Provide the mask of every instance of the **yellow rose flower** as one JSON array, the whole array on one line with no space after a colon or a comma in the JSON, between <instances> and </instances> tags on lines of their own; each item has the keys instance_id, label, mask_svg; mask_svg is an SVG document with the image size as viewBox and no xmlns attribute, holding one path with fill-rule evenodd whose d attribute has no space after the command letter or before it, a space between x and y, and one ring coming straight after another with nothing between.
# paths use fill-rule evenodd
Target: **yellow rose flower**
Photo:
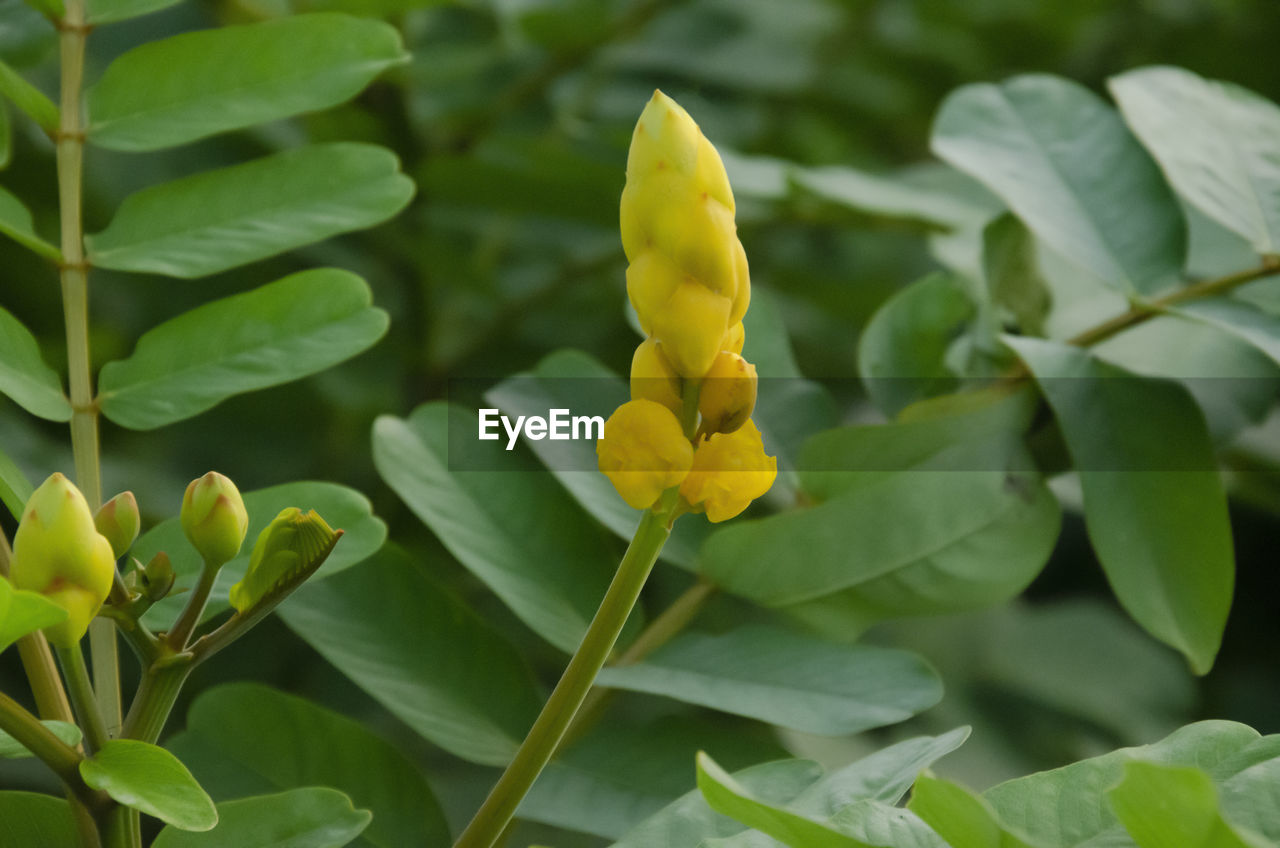
<instances>
[{"instance_id":1,"label":"yellow rose flower","mask_svg":"<svg viewBox=\"0 0 1280 848\"><path fill-rule=\"evenodd\" d=\"M693 462L693 448L683 432L678 419L670 409L652 400L641 399L630 401L620 406L606 422L603 435L597 444L598 465L627 503L635 509L645 509L653 505L666 489L679 484L689 472Z\"/></svg>"},{"instance_id":2,"label":"yellow rose flower","mask_svg":"<svg viewBox=\"0 0 1280 848\"><path fill-rule=\"evenodd\" d=\"M680 493L691 506L705 509L708 520L714 523L725 521L739 514L755 499L763 495L771 488L777 473L777 458L765 455L761 434L752 421L748 420L737 431L713 435L706 441L699 444L693 458L693 467L681 485Z\"/></svg>"}]
</instances>

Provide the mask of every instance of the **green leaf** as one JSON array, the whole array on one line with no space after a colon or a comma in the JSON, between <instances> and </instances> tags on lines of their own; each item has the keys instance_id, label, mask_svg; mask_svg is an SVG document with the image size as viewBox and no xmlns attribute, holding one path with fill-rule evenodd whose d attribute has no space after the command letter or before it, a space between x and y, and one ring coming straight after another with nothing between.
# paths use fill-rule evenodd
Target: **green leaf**
<instances>
[{"instance_id":1,"label":"green leaf","mask_svg":"<svg viewBox=\"0 0 1280 848\"><path fill-rule=\"evenodd\" d=\"M1234 769L1219 786L1223 810L1229 820L1244 828L1248 828L1275 842L1280 842L1280 817L1275 816L1277 787L1280 787L1280 735L1273 734L1257 741L1251 748L1241 752L1245 759L1243 768ZM1262 751L1260 758L1251 757L1258 751Z\"/></svg>"},{"instance_id":2,"label":"green leaf","mask_svg":"<svg viewBox=\"0 0 1280 848\"><path fill-rule=\"evenodd\" d=\"M1021 475L973 470L969 471L908 471L858 475L861 482L833 499L817 506L733 525L713 533L702 550L702 571L719 586L769 607L786 607L819 625L834 624L837 630L855 634L881 617L952 610L985 605L1013 596L1027 585L1044 564L1058 535L1059 507L1042 483Z\"/></svg>"},{"instance_id":3,"label":"green leaf","mask_svg":"<svg viewBox=\"0 0 1280 848\"><path fill-rule=\"evenodd\" d=\"M15 589L6 577L0 576L0 652L7 648L21 637L67 619L67 611L41 594L31 591Z\"/></svg>"},{"instance_id":4,"label":"green leaf","mask_svg":"<svg viewBox=\"0 0 1280 848\"><path fill-rule=\"evenodd\" d=\"M83 734L79 727L71 723L55 720L45 720L40 722L63 742L72 747L79 745ZM33 756L29 750L10 735L0 730L0 759L19 759ZM4 619L3 612L0 612L0 622ZM0 607L5 602L0 599ZM4 590L0 589L1 596Z\"/></svg>"},{"instance_id":5,"label":"green leaf","mask_svg":"<svg viewBox=\"0 0 1280 848\"><path fill-rule=\"evenodd\" d=\"M114 60L87 96L90 119L87 138L98 146L125 151L146 151L177 145L216 134L333 106L353 97L386 68L406 60L398 31L386 23L335 13L314 13L180 34L143 44Z\"/></svg>"},{"instance_id":6,"label":"green leaf","mask_svg":"<svg viewBox=\"0 0 1280 848\"><path fill-rule=\"evenodd\" d=\"M301 823L319 813L334 815L352 829L368 815L350 810L352 803L373 813L373 819L354 844L358 848L399 848L411 845L446 845L450 839L443 815L419 769L396 747L358 722L302 699L255 683L231 683L201 692L189 710L186 730L170 738L168 746L188 764L214 797L224 802L251 794L298 790L280 795L219 804L220 813L228 813L209 837L220 835L223 827L239 830L283 822L267 810L292 805ZM229 841L209 843L234 848L275 845L265 841L258 843ZM334 792L299 787L326 786L350 796L342 799Z\"/></svg>"},{"instance_id":7,"label":"green leaf","mask_svg":"<svg viewBox=\"0 0 1280 848\"><path fill-rule=\"evenodd\" d=\"M178 4L181 0L86 0L88 23L95 26L141 16L165 9Z\"/></svg>"},{"instance_id":8,"label":"green leaf","mask_svg":"<svg viewBox=\"0 0 1280 848\"><path fill-rule=\"evenodd\" d=\"M922 770L940 757L958 747L968 735L968 728L959 728L939 737L918 737L884 748L818 780L785 804L787 810L814 820L824 821L833 828L875 846L889 845L916 848L946 848L918 818L894 807ZM774 848L776 841L754 829L722 839L709 840L706 848Z\"/></svg>"},{"instance_id":9,"label":"green leaf","mask_svg":"<svg viewBox=\"0 0 1280 848\"><path fill-rule=\"evenodd\" d=\"M573 350L561 350L544 357L531 372L514 375L487 392L484 397L509 417L547 414L552 408L568 408L576 415L599 415L606 419L620 405L630 399L627 383L589 354ZM607 478L599 472L594 440L543 440L525 442L530 449L584 510L618 537L629 541L635 532L638 513L623 501ZM660 556L664 561L692 570L697 550L708 531L706 522L677 522Z\"/></svg>"},{"instance_id":10,"label":"green leaf","mask_svg":"<svg viewBox=\"0 0 1280 848\"><path fill-rule=\"evenodd\" d=\"M1280 107L1246 88L1227 83L1207 80L1190 71L1172 67L1148 67L1110 78L1108 85L1129 125L1159 162L1170 183L1189 202L1231 230L1247 238L1261 254L1280 254L1280 177L1275 166L1280 153Z\"/></svg>"},{"instance_id":11,"label":"green leaf","mask_svg":"<svg viewBox=\"0 0 1280 848\"><path fill-rule=\"evenodd\" d=\"M959 784L922 774L915 783L908 808L939 834L953 848L1033 848L1033 844L1008 829L1000 822L994 809L981 796L973 794Z\"/></svg>"},{"instance_id":12,"label":"green leaf","mask_svg":"<svg viewBox=\"0 0 1280 848\"><path fill-rule=\"evenodd\" d=\"M7 64L0 59L0 100L7 98L39 125L46 133L53 134L58 130L60 121L59 108L42 92L33 86Z\"/></svg>"},{"instance_id":13,"label":"green leaf","mask_svg":"<svg viewBox=\"0 0 1280 848\"><path fill-rule=\"evenodd\" d=\"M197 834L171 828L164 829L152 844L152 848L340 848L347 845L364 831L372 819L370 811L354 809L350 797L333 789L312 787L275 794L247 798L216 804L220 823L211 831Z\"/></svg>"},{"instance_id":14,"label":"green leaf","mask_svg":"<svg viewBox=\"0 0 1280 848\"><path fill-rule=\"evenodd\" d=\"M713 810L733 818L795 848L874 848L825 824L762 800L723 770L707 755L699 754L697 761L698 786L707 802Z\"/></svg>"},{"instance_id":15,"label":"green leaf","mask_svg":"<svg viewBox=\"0 0 1280 848\"><path fill-rule=\"evenodd\" d=\"M676 715L638 726L622 725L613 720L594 729L587 737L572 744L550 763L521 802L516 815L521 819L616 839L690 790L696 791L694 774L690 767L698 750L707 750L728 768L742 768L752 763L789 757L765 727L748 728L715 720Z\"/></svg>"},{"instance_id":16,"label":"green leaf","mask_svg":"<svg viewBox=\"0 0 1280 848\"><path fill-rule=\"evenodd\" d=\"M1217 652L1231 602L1234 573L1232 540L1225 498L1203 415L1185 389L1173 382L1137 377L1071 346L1025 338L1005 339L1031 369L1059 424L1082 485L1087 531L1120 604L1150 633L1183 653L1197 674L1207 673Z\"/></svg>"},{"instance_id":17,"label":"green leaf","mask_svg":"<svg viewBox=\"0 0 1280 848\"><path fill-rule=\"evenodd\" d=\"M1260 838L1237 830L1223 818L1215 788L1209 775L1194 767L1177 767L1139 761L1125 763L1123 781L1106 793L1119 819L1140 848L1162 848L1174 845L1184 848L1266 848Z\"/></svg>"},{"instance_id":18,"label":"green leaf","mask_svg":"<svg viewBox=\"0 0 1280 848\"><path fill-rule=\"evenodd\" d=\"M99 393L103 414L116 423L132 429L152 429L199 414L233 395L279 384L321 371L365 350L383 336L389 323L387 313L371 306L372 296L367 284L354 274L336 269L316 269L296 273L255 290L209 303L175 318L143 334L130 358L105 365L101 372Z\"/></svg>"},{"instance_id":19,"label":"green leaf","mask_svg":"<svg viewBox=\"0 0 1280 848\"><path fill-rule=\"evenodd\" d=\"M193 278L220 272L352 230L370 227L389 218L406 206L414 191L413 182L399 172L399 162L391 151L372 145L352 143L330 143L303 147L242 164L190 176L143 189L126 198L105 230L86 239L90 262L101 267Z\"/></svg>"},{"instance_id":20,"label":"green leaf","mask_svg":"<svg viewBox=\"0 0 1280 848\"><path fill-rule=\"evenodd\" d=\"M1186 250L1186 227L1177 203L1154 163L1111 107L1085 88L1067 80L1046 75L1026 75L998 84L969 84L948 96L935 120L931 144L935 154L977 178L1006 202L1040 240L1120 291L1152 293L1171 286L1180 275Z\"/></svg>"},{"instance_id":21,"label":"green leaf","mask_svg":"<svg viewBox=\"0 0 1280 848\"><path fill-rule=\"evenodd\" d=\"M385 481L436 534L454 556L503 600L520 619L558 648L570 653L576 650L612 578L615 555L602 536L555 483L522 454L505 452L499 442L479 442L477 417L470 412L441 402L419 406L406 420L383 415L373 425L374 464ZM503 470L466 470L484 468L494 455Z\"/></svg>"},{"instance_id":22,"label":"green leaf","mask_svg":"<svg viewBox=\"0 0 1280 848\"><path fill-rule=\"evenodd\" d=\"M35 337L20 321L5 309L0 308L0 393L7 395L33 415L55 421L68 421L72 413L70 404L62 390L59 376L43 362ZM5 194L0 189L0 206L4 200Z\"/></svg>"},{"instance_id":23,"label":"green leaf","mask_svg":"<svg viewBox=\"0 0 1280 848\"><path fill-rule=\"evenodd\" d=\"M911 470L945 470L968 471L1006 467L1021 450L1023 438L1032 423L1039 399L1030 387L997 386L968 390L920 401L903 409L895 422L879 425L857 425L826 430L807 441L801 454L800 482L807 495L820 502L868 481L867 472L899 472Z\"/></svg>"},{"instance_id":24,"label":"green leaf","mask_svg":"<svg viewBox=\"0 0 1280 848\"><path fill-rule=\"evenodd\" d=\"M0 451L0 499L16 521L20 519L27 500L35 489L18 466L4 453Z\"/></svg>"},{"instance_id":25,"label":"green leaf","mask_svg":"<svg viewBox=\"0 0 1280 848\"><path fill-rule=\"evenodd\" d=\"M4 189L0 187L0 232L41 256L55 262L61 261L61 253L57 247L41 238L34 230L34 222L30 212L18 198Z\"/></svg>"},{"instance_id":26,"label":"green leaf","mask_svg":"<svg viewBox=\"0 0 1280 848\"><path fill-rule=\"evenodd\" d=\"M946 351L975 314L975 308L962 282L951 274L934 273L916 282L891 297L874 315L867 325L859 342L858 353L859 373L871 398L886 415L892 417L910 403L948 391L956 384L956 376L945 362Z\"/></svg>"},{"instance_id":27,"label":"green leaf","mask_svg":"<svg viewBox=\"0 0 1280 848\"><path fill-rule=\"evenodd\" d=\"M321 482L295 482L250 492L242 496L250 519L246 541L239 554L219 571L203 620L207 620L228 608L230 587L243 578L249 562L252 546L258 535L283 509L290 507L317 511L333 528L346 530L344 536L312 580L322 579L362 561L380 548L386 537L386 524L373 515L370 502L359 492L337 484ZM161 523L142 536L133 546L132 555L144 563L161 550L167 553L174 569L177 588L195 585L203 563L185 537L179 519L175 517ZM167 629L185 605L185 595L171 595L148 610L145 621L155 629ZM283 603L286 607L294 601L290 598Z\"/></svg>"},{"instance_id":28,"label":"green leaf","mask_svg":"<svg viewBox=\"0 0 1280 848\"><path fill-rule=\"evenodd\" d=\"M1280 366L1280 317L1267 312L1247 301L1233 298L1210 298L1188 302L1170 309L1171 313L1218 328L1239 338L1256 348Z\"/></svg>"},{"instance_id":29,"label":"green leaf","mask_svg":"<svg viewBox=\"0 0 1280 848\"><path fill-rule=\"evenodd\" d=\"M213 802L184 765L170 751L144 742L127 739L111 739L91 757L80 762L79 771L86 784L92 788L102 790L119 803L155 817L182 830L209 831L218 823L218 815Z\"/></svg>"},{"instance_id":30,"label":"green leaf","mask_svg":"<svg viewBox=\"0 0 1280 848\"><path fill-rule=\"evenodd\" d=\"M1103 790L1118 783L1122 779L1126 763L1133 759L1141 759L1173 766L1197 766L1222 779L1231 775L1222 773L1232 768L1235 757L1260 740L1258 733L1245 725L1224 721L1205 721L1183 727L1159 742L1141 747L1122 749L1060 768L1001 783L982 794L1005 824L1038 843L1053 846L1079 846L1097 838L1097 845L1125 845L1123 830Z\"/></svg>"},{"instance_id":31,"label":"green leaf","mask_svg":"<svg viewBox=\"0 0 1280 848\"><path fill-rule=\"evenodd\" d=\"M669 697L809 733L832 736L855 734L871 728L900 722L938 702L942 695L941 683L923 659L902 651L872 647L837 645L775 627L747 626L718 635L686 633L639 663L602 669L598 677L599 685Z\"/></svg>"},{"instance_id":32,"label":"green leaf","mask_svg":"<svg viewBox=\"0 0 1280 848\"><path fill-rule=\"evenodd\" d=\"M0 791L0 845L28 848L64 848L78 844L79 838L70 807L66 800L36 793L16 791Z\"/></svg>"},{"instance_id":33,"label":"green leaf","mask_svg":"<svg viewBox=\"0 0 1280 848\"><path fill-rule=\"evenodd\" d=\"M1051 308L1051 295L1048 283L1039 270L1034 236L1016 216L1006 213L991 222L983 231L983 268L986 285L993 303L1007 308L1025 335L1043 336L1045 320Z\"/></svg>"},{"instance_id":34,"label":"green leaf","mask_svg":"<svg viewBox=\"0 0 1280 848\"><path fill-rule=\"evenodd\" d=\"M732 836L744 832L744 825L711 809L700 791L695 788L628 832L613 848L701 848L709 838ZM734 773L733 779L760 799L773 803L787 803L815 782L821 774L821 767L811 761L791 759L759 765Z\"/></svg>"},{"instance_id":35,"label":"green leaf","mask_svg":"<svg viewBox=\"0 0 1280 848\"><path fill-rule=\"evenodd\" d=\"M793 184L817 196L869 217L874 221L902 221L918 225L927 230L950 229L968 220L974 213L974 209L954 196L927 188L890 175L877 175L842 166L803 168L792 166L788 175Z\"/></svg>"},{"instance_id":36,"label":"green leaf","mask_svg":"<svg viewBox=\"0 0 1280 848\"><path fill-rule=\"evenodd\" d=\"M389 549L358 568L321 583L306 584L280 611L285 622L323 656L420 735L461 758L489 765L506 765L542 707L543 697L536 679L520 654L491 627L428 577L421 565Z\"/></svg>"}]
</instances>

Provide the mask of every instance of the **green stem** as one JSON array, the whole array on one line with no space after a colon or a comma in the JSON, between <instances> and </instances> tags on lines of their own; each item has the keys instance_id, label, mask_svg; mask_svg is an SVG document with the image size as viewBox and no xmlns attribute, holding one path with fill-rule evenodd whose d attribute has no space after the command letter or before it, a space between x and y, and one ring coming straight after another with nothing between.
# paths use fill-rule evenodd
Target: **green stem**
<instances>
[{"instance_id":1,"label":"green stem","mask_svg":"<svg viewBox=\"0 0 1280 848\"><path fill-rule=\"evenodd\" d=\"M82 169L85 126L83 120L82 91L87 24L84 0L65 0L65 15L60 24L61 87L60 124L55 135L61 228L61 284L67 343L70 400L72 409L71 434L77 482L92 510L96 511L102 503L97 406L93 396L90 369L87 265L83 248L82 191ZM111 621L93 620L89 633L99 711L111 729L120 726L120 709L118 645Z\"/></svg>"},{"instance_id":2,"label":"green stem","mask_svg":"<svg viewBox=\"0 0 1280 848\"><path fill-rule=\"evenodd\" d=\"M57 653L62 666L71 700L85 734L85 738L90 754L100 750L109 738L101 715L98 711L98 707L80 646L78 642L68 646L57 646Z\"/></svg>"},{"instance_id":3,"label":"green stem","mask_svg":"<svg viewBox=\"0 0 1280 848\"><path fill-rule=\"evenodd\" d=\"M78 769L82 756L59 739L34 716L6 694L0 693L0 729L14 738L48 766L69 788L84 787Z\"/></svg>"},{"instance_id":4,"label":"green stem","mask_svg":"<svg viewBox=\"0 0 1280 848\"><path fill-rule=\"evenodd\" d=\"M122 737L153 743L158 740L181 690L194 665L189 654L177 654L158 661L146 669L122 730Z\"/></svg>"},{"instance_id":5,"label":"green stem","mask_svg":"<svg viewBox=\"0 0 1280 848\"><path fill-rule=\"evenodd\" d=\"M491 848L512 818L519 804L555 751L615 644L625 622L633 608L662 547L669 535L669 508L646 511L611 584L577 651L513 759L473 819L455 843L455 848Z\"/></svg>"},{"instance_id":6,"label":"green stem","mask_svg":"<svg viewBox=\"0 0 1280 848\"><path fill-rule=\"evenodd\" d=\"M640 662L683 630L697 615L718 590L714 584L704 579L699 579L660 614L649 623L636 639L610 666L621 667ZM562 747L566 746L582 736L600 719L615 690L594 686L582 705L576 717L566 732Z\"/></svg>"},{"instance_id":7,"label":"green stem","mask_svg":"<svg viewBox=\"0 0 1280 848\"><path fill-rule=\"evenodd\" d=\"M186 648L192 634L199 623L216 580L217 573L220 567L212 567L206 562L202 569L198 583L189 596L186 605L171 629L163 638L174 651L181 651Z\"/></svg>"}]
</instances>

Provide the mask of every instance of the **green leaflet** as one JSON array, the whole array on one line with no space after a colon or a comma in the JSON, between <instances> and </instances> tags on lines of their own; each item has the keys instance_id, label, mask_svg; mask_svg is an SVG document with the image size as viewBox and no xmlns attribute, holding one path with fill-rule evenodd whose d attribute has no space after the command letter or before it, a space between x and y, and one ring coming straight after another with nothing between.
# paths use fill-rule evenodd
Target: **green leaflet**
<instances>
[{"instance_id":1,"label":"green leaflet","mask_svg":"<svg viewBox=\"0 0 1280 848\"><path fill-rule=\"evenodd\" d=\"M87 95L90 120L87 136L94 144L116 150L147 151L181 144L211 135L336 105L354 96L387 67L406 60L397 30L385 23L334 13L317 13L180 34L141 45L115 60Z\"/></svg>"}]
</instances>

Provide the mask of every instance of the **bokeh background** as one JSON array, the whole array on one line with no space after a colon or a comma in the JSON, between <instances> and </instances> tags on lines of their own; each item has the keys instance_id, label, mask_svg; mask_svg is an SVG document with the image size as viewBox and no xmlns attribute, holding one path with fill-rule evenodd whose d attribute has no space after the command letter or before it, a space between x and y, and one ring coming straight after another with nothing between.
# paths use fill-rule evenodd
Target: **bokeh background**
<instances>
[{"instance_id":1,"label":"bokeh background","mask_svg":"<svg viewBox=\"0 0 1280 848\"><path fill-rule=\"evenodd\" d=\"M777 305L802 372L828 383L847 419L875 420L855 381L859 331L889 295L939 264L931 248L934 223L845 204L802 180L779 180L779 164L857 170L913 185L946 180L927 150L930 124L941 99L958 85L1031 72L1062 74L1102 93L1108 75L1147 64L1174 64L1280 99L1280 18L1273 0L532 0L323 0L184 3L156 15L101 28L90 37L89 79L130 46L165 34L296 11L331 9L387 18L401 29L413 58L341 108L156 154L128 155L91 150L87 162L86 228L100 230L124 195L140 187L310 140L369 139L396 150L419 189L412 206L391 222L221 276L192 281L94 272L92 350L97 364L126 355L146 328L214 297L243 291L307 266L338 265L363 274L393 321L388 337L370 352L316 378L228 401L206 415L159 431L135 434L104 424L105 490L134 489L150 523L175 514L187 480L215 467L248 490L296 479L334 479L369 494L395 539L535 655L549 681L562 663L465 573L376 476L368 435L373 418L446 395L452 379L499 380L564 347L580 348L624 372L636 340L627 322L617 209L631 127L655 86L679 100L724 154L740 198L739 225L756 286ZM906 726L838 743L792 736L777 741L797 753L837 764L896 737L971 723L975 737L938 770L978 787L1125 744L1148 742L1199 716L1238 719L1264 732L1280 731L1279 617L1280 440L1274 427L1255 432L1227 461L1253 470L1233 481L1232 513L1238 553L1237 598L1218 665L1203 680L1126 620L1111 597L1076 516L1070 516L1054 557L1021 603L991 612L881 626L869 638L916 648L939 667L948 691L942 704ZM221 679L259 679L306 695L369 722L419 759L454 820L468 812L493 773L462 764L417 739L274 620L197 674L183 701ZM51 365L65 363L57 280L52 270L11 243L0 241L0 301L37 333ZM71 467L67 433L0 399L0 446L36 480ZM0 0L0 55L49 92L57 90L54 33L18 0ZM57 233L53 147L16 117L14 161L0 179L32 206L42 232ZM0 659L0 690L22 689L16 654ZM40 781L37 768L5 765L0 785ZM637 698L639 710L664 708Z\"/></svg>"}]
</instances>

